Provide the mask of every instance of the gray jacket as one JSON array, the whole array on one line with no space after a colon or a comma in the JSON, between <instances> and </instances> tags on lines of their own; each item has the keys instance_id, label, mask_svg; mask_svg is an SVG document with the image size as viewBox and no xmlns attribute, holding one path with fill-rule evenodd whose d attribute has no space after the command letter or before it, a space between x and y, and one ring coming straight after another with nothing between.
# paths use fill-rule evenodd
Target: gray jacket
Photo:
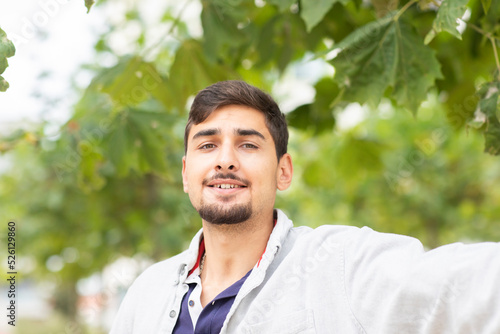
<instances>
[{"instance_id":1,"label":"gray jacket","mask_svg":"<svg viewBox=\"0 0 500 334\"><path fill-rule=\"evenodd\" d=\"M254 268L239 292L220 333L384 333L476 333L487 334L500 333L500 243L483 243L467 245L455 243L426 252L418 240L405 236L375 232L369 228L327 225L314 229L307 227L294 227L282 211L278 210L278 219L259 266ZM140 275L129 289L113 325L111 334L142 334L171 333L175 325L183 296L189 287L184 282L190 269L196 263L201 230L193 238L189 249L178 255L153 265Z\"/></svg>"}]
</instances>

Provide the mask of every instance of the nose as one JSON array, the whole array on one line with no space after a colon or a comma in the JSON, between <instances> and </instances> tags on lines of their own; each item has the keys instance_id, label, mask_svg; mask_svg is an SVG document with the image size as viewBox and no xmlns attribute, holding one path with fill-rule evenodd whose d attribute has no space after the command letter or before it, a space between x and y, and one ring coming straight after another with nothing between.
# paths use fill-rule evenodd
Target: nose
<instances>
[{"instance_id":1,"label":"nose","mask_svg":"<svg viewBox=\"0 0 500 334\"><path fill-rule=\"evenodd\" d=\"M239 164L237 156L235 151L231 145L222 145L219 151L215 168L216 170L221 172L226 171L235 171L239 169Z\"/></svg>"}]
</instances>

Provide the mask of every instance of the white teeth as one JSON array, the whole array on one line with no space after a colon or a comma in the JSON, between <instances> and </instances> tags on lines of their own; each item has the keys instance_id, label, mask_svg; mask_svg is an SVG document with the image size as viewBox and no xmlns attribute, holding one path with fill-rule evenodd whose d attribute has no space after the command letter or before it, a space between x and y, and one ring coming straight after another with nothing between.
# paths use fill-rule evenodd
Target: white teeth
<instances>
[{"instance_id":1,"label":"white teeth","mask_svg":"<svg viewBox=\"0 0 500 334\"><path fill-rule=\"evenodd\" d=\"M241 186L233 184L232 184L219 184L215 185L215 187L223 189L237 188Z\"/></svg>"}]
</instances>

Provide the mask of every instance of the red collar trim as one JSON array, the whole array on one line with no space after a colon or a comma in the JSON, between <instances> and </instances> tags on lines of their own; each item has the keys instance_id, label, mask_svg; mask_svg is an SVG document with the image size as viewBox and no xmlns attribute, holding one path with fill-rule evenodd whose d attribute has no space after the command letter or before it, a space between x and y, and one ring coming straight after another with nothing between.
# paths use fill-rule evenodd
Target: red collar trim
<instances>
[{"instance_id":1,"label":"red collar trim","mask_svg":"<svg viewBox=\"0 0 500 334\"><path fill-rule=\"evenodd\" d=\"M266 247L257 264L257 267L259 267L261 261L264 254L267 249L267 247ZM277 219L274 219L274 223L273 228L273 230L276 225L277 221Z\"/></svg>"},{"instance_id":2,"label":"red collar trim","mask_svg":"<svg viewBox=\"0 0 500 334\"><path fill-rule=\"evenodd\" d=\"M194 267L189 271L188 276L192 274L199 266L201 259L201 258L205 251L205 246L204 239L203 236L200 242L198 255L196 263Z\"/></svg>"}]
</instances>

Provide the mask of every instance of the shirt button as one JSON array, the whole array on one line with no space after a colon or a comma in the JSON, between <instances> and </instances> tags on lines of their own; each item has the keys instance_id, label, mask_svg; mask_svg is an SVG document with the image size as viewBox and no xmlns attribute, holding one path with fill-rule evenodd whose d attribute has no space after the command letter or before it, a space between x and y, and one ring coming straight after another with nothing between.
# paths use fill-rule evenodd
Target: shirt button
<instances>
[{"instance_id":1,"label":"shirt button","mask_svg":"<svg viewBox=\"0 0 500 334\"><path fill-rule=\"evenodd\" d=\"M189 306L192 307L193 307L195 303L193 302L195 301L191 300L189 302Z\"/></svg>"},{"instance_id":2,"label":"shirt button","mask_svg":"<svg viewBox=\"0 0 500 334\"><path fill-rule=\"evenodd\" d=\"M176 316L176 312L173 310L172 310L169 315L172 319L173 318Z\"/></svg>"}]
</instances>

